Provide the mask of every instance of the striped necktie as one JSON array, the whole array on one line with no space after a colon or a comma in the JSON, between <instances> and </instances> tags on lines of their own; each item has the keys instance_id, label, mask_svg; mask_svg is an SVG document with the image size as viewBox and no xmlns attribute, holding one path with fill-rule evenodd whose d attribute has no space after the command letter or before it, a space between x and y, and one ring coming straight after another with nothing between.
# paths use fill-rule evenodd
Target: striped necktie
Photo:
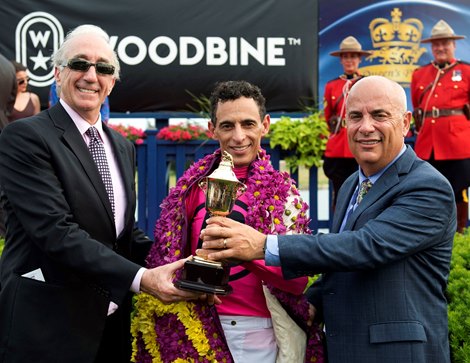
<instances>
[{"instance_id":1,"label":"striped necktie","mask_svg":"<svg viewBox=\"0 0 470 363\"><path fill-rule=\"evenodd\" d=\"M114 195L112 181L110 172L105 151L103 143L99 136L98 132L96 128L92 126L86 131L86 135L90 138L90 141L88 147L100 174L106 190L112 209L114 216L115 208Z\"/></svg>"}]
</instances>

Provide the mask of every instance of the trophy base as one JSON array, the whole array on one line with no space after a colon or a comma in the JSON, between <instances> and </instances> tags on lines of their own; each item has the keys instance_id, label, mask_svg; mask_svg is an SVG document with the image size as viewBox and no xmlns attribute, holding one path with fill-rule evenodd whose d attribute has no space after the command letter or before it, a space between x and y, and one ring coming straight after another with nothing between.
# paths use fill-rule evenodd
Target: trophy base
<instances>
[{"instance_id":1,"label":"trophy base","mask_svg":"<svg viewBox=\"0 0 470 363\"><path fill-rule=\"evenodd\" d=\"M199 292L210 293L218 295L226 295L232 293L232 288L228 283L230 271L230 267L218 262L205 260L199 257L195 256L193 258L185 262L184 269L183 268L181 279L175 282L174 285L179 289Z\"/></svg>"},{"instance_id":2,"label":"trophy base","mask_svg":"<svg viewBox=\"0 0 470 363\"><path fill-rule=\"evenodd\" d=\"M173 284L178 288L182 290L207 293L225 296L226 295L230 294L233 290L230 285L222 286L217 286L202 284L195 282L188 281L182 280L178 280Z\"/></svg>"}]
</instances>

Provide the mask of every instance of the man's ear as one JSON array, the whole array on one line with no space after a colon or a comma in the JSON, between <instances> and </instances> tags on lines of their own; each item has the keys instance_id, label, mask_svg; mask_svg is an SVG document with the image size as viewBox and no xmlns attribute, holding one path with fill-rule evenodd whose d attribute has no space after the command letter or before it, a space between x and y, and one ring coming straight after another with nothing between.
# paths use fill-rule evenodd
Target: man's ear
<instances>
[{"instance_id":1,"label":"man's ear","mask_svg":"<svg viewBox=\"0 0 470 363\"><path fill-rule=\"evenodd\" d=\"M270 115L268 114L266 114L262 121L263 128L263 132L262 135L264 136L269 132L270 126Z\"/></svg>"},{"instance_id":2,"label":"man's ear","mask_svg":"<svg viewBox=\"0 0 470 363\"><path fill-rule=\"evenodd\" d=\"M407 111L404 116L403 127L403 135L405 138L407 134L410 129L410 126L411 122L412 114L410 111Z\"/></svg>"},{"instance_id":3,"label":"man's ear","mask_svg":"<svg viewBox=\"0 0 470 363\"><path fill-rule=\"evenodd\" d=\"M59 86L61 81L60 78L60 71L58 67L55 67L54 70L54 77L57 85Z\"/></svg>"},{"instance_id":4,"label":"man's ear","mask_svg":"<svg viewBox=\"0 0 470 363\"><path fill-rule=\"evenodd\" d=\"M116 78L113 78L112 80L112 84L108 92L108 96L110 95L114 87L116 80Z\"/></svg>"},{"instance_id":5,"label":"man's ear","mask_svg":"<svg viewBox=\"0 0 470 363\"><path fill-rule=\"evenodd\" d=\"M218 139L215 134L215 127L213 122L211 121L213 120L209 120L208 123L208 129L211 135L211 138L215 140L219 140Z\"/></svg>"}]
</instances>

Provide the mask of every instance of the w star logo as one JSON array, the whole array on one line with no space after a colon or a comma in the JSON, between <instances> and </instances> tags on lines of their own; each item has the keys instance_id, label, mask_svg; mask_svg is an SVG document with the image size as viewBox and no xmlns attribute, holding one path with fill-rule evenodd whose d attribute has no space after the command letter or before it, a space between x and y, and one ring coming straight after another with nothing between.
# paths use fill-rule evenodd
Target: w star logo
<instances>
[{"instance_id":1,"label":"w star logo","mask_svg":"<svg viewBox=\"0 0 470 363\"><path fill-rule=\"evenodd\" d=\"M63 41L64 37L63 29L58 19L46 12L34 12L27 15L20 20L16 28L15 36L16 48L16 60L20 63L24 64L28 69L31 86L42 87L48 86L53 82L54 69L50 64L51 56L58 48Z\"/></svg>"}]
</instances>

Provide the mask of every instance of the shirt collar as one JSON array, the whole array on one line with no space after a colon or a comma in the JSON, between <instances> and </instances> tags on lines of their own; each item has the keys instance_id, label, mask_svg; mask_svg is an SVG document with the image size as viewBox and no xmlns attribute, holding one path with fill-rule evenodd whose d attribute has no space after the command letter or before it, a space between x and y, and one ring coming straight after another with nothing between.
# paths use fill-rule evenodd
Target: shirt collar
<instances>
[{"instance_id":1,"label":"shirt collar","mask_svg":"<svg viewBox=\"0 0 470 363\"><path fill-rule=\"evenodd\" d=\"M63 99L59 99L59 101L64 108L68 115L69 115L83 137L85 133L91 126L93 126L97 129L100 136L104 143L103 131L104 133L101 118L101 114L98 115L98 119L96 123L92 125L80 116L77 112L66 103Z\"/></svg>"},{"instance_id":2,"label":"shirt collar","mask_svg":"<svg viewBox=\"0 0 470 363\"><path fill-rule=\"evenodd\" d=\"M363 173L360 167L359 168L359 186L365 179L369 179L373 185L379 178L380 178L387 169L395 163L398 159L406 150L406 145L403 145L402 148L397 156L387 165L381 170L378 172L372 175L367 178Z\"/></svg>"}]
</instances>

